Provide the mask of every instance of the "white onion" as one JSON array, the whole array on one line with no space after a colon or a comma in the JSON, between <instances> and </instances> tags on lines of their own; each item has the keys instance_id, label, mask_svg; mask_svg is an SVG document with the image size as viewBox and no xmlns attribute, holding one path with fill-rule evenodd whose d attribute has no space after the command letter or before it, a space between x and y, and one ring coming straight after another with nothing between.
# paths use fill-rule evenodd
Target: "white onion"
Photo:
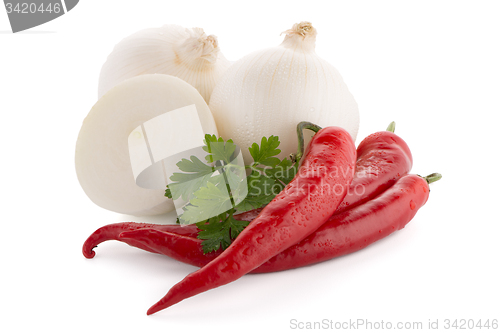
<instances>
[{"instance_id":1,"label":"white onion","mask_svg":"<svg viewBox=\"0 0 500 333\"><path fill-rule=\"evenodd\" d=\"M176 25L165 25L161 27L145 29L131 35L119 42L108 57L101 70L99 81L98 96L99 98L110 89L123 80L142 74L166 74L178 77L187 82L197 89L208 104L213 88L230 64L225 58L220 51L216 37L212 35L207 36L201 27L189 29Z\"/></svg>"},{"instance_id":2,"label":"white onion","mask_svg":"<svg viewBox=\"0 0 500 333\"><path fill-rule=\"evenodd\" d=\"M345 128L355 140L358 131L359 117L357 104L337 70L315 53L316 31L309 22L302 22L286 32L286 37L281 45L252 53L234 63L226 72L213 91L209 105L215 119L219 133L225 139L231 139L243 149L245 160L249 161L248 147L255 142L259 143L263 136L277 135L280 139L282 152L280 156L285 157L297 150L296 125L301 121L308 121L323 127L336 125Z\"/></svg>"},{"instance_id":3,"label":"white onion","mask_svg":"<svg viewBox=\"0 0 500 333\"><path fill-rule=\"evenodd\" d=\"M164 213L174 209L173 201L164 197L165 189L146 189L136 185L129 154L128 137L136 128L151 119L168 112L194 104L204 133L218 134L209 108L197 90L183 80L172 76L159 74L151 74L138 76L122 82L107 92L93 107L83 122L76 145L75 163L78 179L87 196L96 204L106 209L120 213L134 215L152 215ZM178 124L179 129L191 127L188 121L184 121Z\"/></svg>"}]
</instances>

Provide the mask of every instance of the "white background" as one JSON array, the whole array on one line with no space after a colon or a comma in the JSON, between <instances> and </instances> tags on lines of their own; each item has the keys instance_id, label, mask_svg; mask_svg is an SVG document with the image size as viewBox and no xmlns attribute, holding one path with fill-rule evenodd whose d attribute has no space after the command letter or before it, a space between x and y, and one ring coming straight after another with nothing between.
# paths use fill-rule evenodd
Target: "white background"
<instances>
[{"instance_id":1,"label":"white background","mask_svg":"<svg viewBox=\"0 0 500 333\"><path fill-rule=\"evenodd\" d=\"M241 6L237 1L179 1L143 0L139 1L83 0L69 14L23 33L11 34L6 12L0 7L1 212L0 243L0 331L5 332L208 332L294 331L289 321L345 321L363 319L375 322L422 321L426 328L429 320L439 320L441 329L445 319L500 319L499 226L498 136L497 115L500 110L500 2L487 1L251 1ZM233 283L191 298L153 316L146 316L146 310L174 285L195 268L115 242L101 244L94 259L84 259L80 248L88 235L102 225L125 220L156 221L152 219L135 219L95 207L80 188L74 170L74 148L81 122L96 101L99 70L115 43L137 30L171 23L200 28L218 36L222 53L233 61L255 50L280 44L280 33L299 21L310 20L318 31L316 52L337 67L360 106L361 124L357 142L372 132L384 129L392 119L397 123L396 133L406 140L413 152L415 173L424 175L434 172L443 173L443 179L433 185L429 200L407 227L362 251L310 267L272 274L246 276Z\"/></svg>"}]
</instances>

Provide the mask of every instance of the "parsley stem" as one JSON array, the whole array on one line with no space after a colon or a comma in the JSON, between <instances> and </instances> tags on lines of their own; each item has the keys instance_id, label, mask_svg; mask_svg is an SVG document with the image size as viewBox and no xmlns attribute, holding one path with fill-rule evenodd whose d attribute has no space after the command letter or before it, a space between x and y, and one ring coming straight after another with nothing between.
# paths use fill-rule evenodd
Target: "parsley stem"
<instances>
[{"instance_id":1,"label":"parsley stem","mask_svg":"<svg viewBox=\"0 0 500 333\"><path fill-rule=\"evenodd\" d=\"M308 129L314 131L316 134L321 128L321 127L312 123L304 121L300 122L297 126L298 148L297 153L290 156L293 162L299 162L302 157L304 153L304 145L305 147L303 131L304 129Z\"/></svg>"},{"instance_id":2,"label":"parsley stem","mask_svg":"<svg viewBox=\"0 0 500 333\"><path fill-rule=\"evenodd\" d=\"M258 163L254 163L251 165L246 165L245 168L248 169L256 170L260 171L265 172L266 168L259 167L256 165L260 165Z\"/></svg>"},{"instance_id":3,"label":"parsley stem","mask_svg":"<svg viewBox=\"0 0 500 333\"><path fill-rule=\"evenodd\" d=\"M226 172L225 173L227 165L223 165L222 170L221 168L221 173L224 179L225 184L227 189L231 204L233 208L236 206L235 203L232 193L228 178Z\"/></svg>"}]
</instances>

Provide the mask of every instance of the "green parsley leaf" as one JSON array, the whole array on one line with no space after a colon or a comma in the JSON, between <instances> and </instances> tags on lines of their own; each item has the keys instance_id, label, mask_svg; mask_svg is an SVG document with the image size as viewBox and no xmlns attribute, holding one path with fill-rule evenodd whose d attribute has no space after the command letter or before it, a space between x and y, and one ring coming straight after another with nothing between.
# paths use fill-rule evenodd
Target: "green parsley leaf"
<instances>
[{"instance_id":1,"label":"green parsley leaf","mask_svg":"<svg viewBox=\"0 0 500 333\"><path fill-rule=\"evenodd\" d=\"M184 225L185 224L190 224L197 223L201 221L205 221L212 216L217 216L231 209L232 207L231 197L229 195L225 182L218 181L216 185L211 182L207 182L206 186L199 189L195 192L188 205L184 207L184 212L180 217Z\"/></svg>"},{"instance_id":2,"label":"green parsley leaf","mask_svg":"<svg viewBox=\"0 0 500 333\"><path fill-rule=\"evenodd\" d=\"M207 162L211 163L217 161L223 161L225 165L231 163L234 158L233 155L236 149L236 146L231 139L225 142L221 137L217 139L215 135L211 135L207 134L204 141L206 145L201 148L210 154L205 157Z\"/></svg>"},{"instance_id":3,"label":"green parsley leaf","mask_svg":"<svg viewBox=\"0 0 500 333\"><path fill-rule=\"evenodd\" d=\"M244 200L239 204L235 207L238 211L243 212L262 207L268 204L275 196L278 192L280 191L276 192L276 181L272 178L264 174L260 174L258 171L253 171L247 178L248 193Z\"/></svg>"},{"instance_id":4,"label":"green parsley leaf","mask_svg":"<svg viewBox=\"0 0 500 333\"><path fill-rule=\"evenodd\" d=\"M251 155L254 160L254 166L259 164L272 167L276 166L280 162L279 158L273 156L277 155L282 151L279 149L277 149L280 143L278 136L271 136L268 138L264 137L261 139L261 143L260 148L257 143L253 143L249 150Z\"/></svg>"},{"instance_id":5,"label":"green parsley leaf","mask_svg":"<svg viewBox=\"0 0 500 333\"><path fill-rule=\"evenodd\" d=\"M198 234L198 238L203 240L202 247L205 254L210 252L219 250L222 246L222 249L226 249L239 234L249 223L248 221L241 221L234 219L232 214L233 210L227 217L222 217L226 214L209 219L208 223L204 222L196 223L197 227L201 230Z\"/></svg>"},{"instance_id":6,"label":"green parsley leaf","mask_svg":"<svg viewBox=\"0 0 500 333\"><path fill-rule=\"evenodd\" d=\"M171 191L168 187L168 186L167 184L167 188L166 188L164 196L170 199L172 199L172 195Z\"/></svg>"},{"instance_id":7,"label":"green parsley leaf","mask_svg":"<svg viewBox=\"0 0 500 333\"><path fill-rule=\"evenodd\" d=\"M280 160L277 156L281 151L278 147L280 143L278 136L263 137L259 146L256 142L248 149L254 161L251 165L245 167L252 169L250 174L247 178L245 168L233 163L238 149L232 140L225 141L221 138L206 134L203 150L208 153L205 157L206 164L194 156L189 159L182 159L177 165L181 172L174 173L170 178L172 182L166 187L165 196L177 199L182 196L184 200L189 202L184 208L184 212L180 217L181 223L186 224L196 223L199 229L198 238L203 240L202 245L204 253L215 251L227 248L231 243L250 222L235 220L233 214L237 211L242 212L263 207L269 203L295 176L298 166L287 159ZM246 182L241 181L246 177Z\"/></svg>"},{"instance_id":8,"label":"green parsley leaf","mask_svg":"<svg viewBox=\"0 0 500 333\"><path fill-rule=\"evenodd\" d=\"M278 165L271 169L266 169L265 172L268 177L275 179L277 184L281 184L282 186L281 190L283 190L285 185L289 183L295 176L297 172L298 166L297 162L294 164L289 160L285 158Z\"/></svg>"},{"instance_id":9,"label":"green parsley leaf","mask_svg":"<svg viewBox=\"0 0 500 333\"><path fill-rule=\"evenodd\" d=\"M221 221L227 219L226 214L222 214L211 218L208 220L197 223L196 225L200 230L198 233L198 239L202 239L202 247L205 254L213 251L217 251L222 245L222 248L226 248L230 245L231 241L229 233L225 232L224 225Z\"/></svg>"},{"instance_id":10,"label":"green parsley leaf","mask_svg":"<svg viewBox=\"0 0 500 333\"><path fill-rule=\"evenodd\" d=\"M212 175L216 170L223 167L214 168L204 163L195 156L191 156L190 159L183 159L175 165L184 173L174 172L170 178L172 182L168 186L173 199L176 200L180 197L185 201L189 201L195 191L200 188L205 186Z\"/></svg>"}]
</instances>

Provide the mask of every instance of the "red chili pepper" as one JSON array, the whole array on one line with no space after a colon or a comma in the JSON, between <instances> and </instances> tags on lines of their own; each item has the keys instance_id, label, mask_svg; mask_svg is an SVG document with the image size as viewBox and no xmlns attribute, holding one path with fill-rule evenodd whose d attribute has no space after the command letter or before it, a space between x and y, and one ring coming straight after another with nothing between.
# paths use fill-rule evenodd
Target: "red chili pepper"
<instances>
[{"instance_id":1,"label":"red chili pepper","mask_svg":"<svg viewBox=\"0 0 500 333\"><path fill-rule=\"evenodd\" d=\"M397 230L404 228L411 220L419 209L426 203L429 195L429 184L441 178L440 174L433 174L423 178L419 176L410 174L402 177L389 189L374 199L355 208L333 216L312 235L295 245L280 253L256 269L254 273L272 272L295 268L320 262L357 251L387 236Z\"/></svg>"},{"instance_id":2,"label":"red chili pepper","mask_svg":"<svg viewBox=\"0 0 500 333\"><path fill-rule=\"evenodd\" d=\"M359 145L357 149L356 173L349 191L343 201L337 209L336 214L361 204L373 198L384 191L391 186L401 177L408 173L411 169L413 161L411 153L409 148L405 141L391 131L380 131L372 134L365 138ZM392 122L388 129L394 126Z\"/></svg>"},{"instance_id":3,"label":"red chili pepper","mask_svg":"<svg viewBox=\"0 0 500 333\"><path fill-rule=\"evenodd\" d=\"M406 143L398 136L388 129L388 131L377 132L365 138L359 145L357 149L357 158L354 178L348 191L342 202L336 210L335 214L354 207L373 198L394 184L396 180L410 171L412 166L412 155ZM88 237L83 246L83 253L86 258L92 258L96 255L93 250L100 243L109 240L117 240L153 253L159 253L148 248L143 244L139 244L130 236L134 234L123 234L128 237L118 237L122 232L147 228L149 230L155 229L161 232L167 232L196 238L199 230L195 225L182 226L178 225L168 225L146 224L130 222L110 224L100 228ZM190 258L182 260L183 254L181 249L163 248L160 252L181 261L201 267L207 262L202 253L199 261L191 262L196 257L191 252L184 254ZM233 216L238 220L251 221L263 210L261 208Z\"/></svg>"},{"instance_id":4,"label":"red chili pepper","mask_svg":"<svg viewBox=\"0 0 500 333\"><path fill-rule=\"evenodd\" d=\"M414 175L406 175L401 178L391 187L374 199L349 210L334 215L324 224L312 234L300 242L278 254L250 273L267 273L301 267L324 261L359 250L399 229L403 228L414 216L420 207L424 205L428 197L428 183L435 181L441 177L434 174L424 178ZM124 232L120 237L136 240L160 253L189 264L202 267L220 255L221 251L207 254L203 254L200 239L178 235L174 233L151 229Z\"/></svg>"},{"instance_id":5,"label":"red chili pepper","mask_svg":"<svg viewBox=\"0 0 500 333\"><path fill-rule=\"evenodd\" d=\"M198 238L197 237L199 229L194 224L184 226L169 224L165 225L129 222L121 222L119 223L109 224L98 229L91 234L84 243L82 249L83 254L86 258L90 259L95 256L94 248L99 244L105 241L112 240L123 241L129 245L154 253L160 253L135 240L129 239L125 240L119 237L120 234L124 232L145 229L153 229L164 232L171 232L184 237ZM252 221L257 216L261 209L235 215L234 218L244 221Z\"/></svg>"},{"instance_id":6,"label":"red chili pepper","mask_svg":"<svg viewBox=\"0 0 500 333\"><path fill-rule=\"evenodd\" d=\"M92 250L99 244L105 241L112 240L120 240L119 235L123 232L136 230L153 228L160 231L166 231L166 232L175 230L178 235L187 235L196 237L197 233L197 228L174 228L176 225L165 225L129 222L122 222L107 225L100 228L91 234L83 244L82 251L84 256L89 259L94 257L96 253ZM160 253L134 240L127 240L126 244L154 253Z\"/></svg>"},{"instance_id":7,"label":"red chili pepper","mask_svg":"<svg viewBox=\"0 0 500 333\"><path fill-rule=\"evenodd\" d=\"M165 296L148 310L149 315L175 304L189 297L234 281L264 263L272 257L305 238L322 225L334 212L345 196L353 177L356 158L356 150L352 138L344 129L336 127L328 127L318 131L308 146L297 175L261 212L258 217L251 222L222 254L171 288Z\"/></svg>"}]
</instances>

